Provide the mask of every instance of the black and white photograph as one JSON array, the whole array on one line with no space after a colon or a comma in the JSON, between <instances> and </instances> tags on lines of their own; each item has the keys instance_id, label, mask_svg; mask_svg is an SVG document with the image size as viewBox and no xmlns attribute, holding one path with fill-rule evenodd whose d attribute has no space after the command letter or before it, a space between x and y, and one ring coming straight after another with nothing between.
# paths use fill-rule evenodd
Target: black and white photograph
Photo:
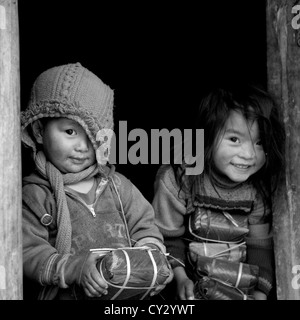
<instances>
[{"instance_id":1,"label":"black and white photograph","mask_svg":"<svg viewBox=\"0 0 300 320\"><path fill-rule=\"evenodd\" d=\"M176 2L172 1L142 1L0 0L0 300L85 300L100 305L99 315L156 316L164 314L197 316L205 300L300 300L300 1L277 0Z\"/></svg>"}]
</instances>

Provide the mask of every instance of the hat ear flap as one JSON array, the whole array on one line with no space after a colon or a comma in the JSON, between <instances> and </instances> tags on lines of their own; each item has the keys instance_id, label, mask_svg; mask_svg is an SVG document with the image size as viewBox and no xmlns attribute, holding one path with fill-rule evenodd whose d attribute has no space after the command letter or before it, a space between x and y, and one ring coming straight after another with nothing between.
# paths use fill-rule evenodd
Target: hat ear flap
<instances>
[{"instance_id":1,"label":"hat ear flap","mask_svg":"<svg viewBox=\"0 0 300 320\"><path fill-rule=\"evenodd\" d=\"M43 139L44 127L43 123L39 120L36 120L31 124L32 130L33 135L35 139L38 144L43 144Z\"/></svg>"}]
</instances>

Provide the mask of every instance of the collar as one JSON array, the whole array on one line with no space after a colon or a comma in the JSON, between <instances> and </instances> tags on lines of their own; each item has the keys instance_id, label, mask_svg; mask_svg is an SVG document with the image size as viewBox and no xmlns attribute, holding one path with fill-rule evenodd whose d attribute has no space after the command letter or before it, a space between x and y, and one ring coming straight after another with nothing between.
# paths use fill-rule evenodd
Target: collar
<instances>
[{"instance_id":1,"label":"collar","mask_svg":"<svg viewBox=\"0 0 300 320\"><path fill-rule=\"evenodd\" d=\"M220 175L214 174L212 180L205 174L204 174L197 177L194 184L192 194L188 201L188 212L194 211L196 206L225 211L230 210L240 210L249 213L252 209L256 194L256 191L253 185L248 181L241 183L232 183Z\"/></svg>"}]
</instances>

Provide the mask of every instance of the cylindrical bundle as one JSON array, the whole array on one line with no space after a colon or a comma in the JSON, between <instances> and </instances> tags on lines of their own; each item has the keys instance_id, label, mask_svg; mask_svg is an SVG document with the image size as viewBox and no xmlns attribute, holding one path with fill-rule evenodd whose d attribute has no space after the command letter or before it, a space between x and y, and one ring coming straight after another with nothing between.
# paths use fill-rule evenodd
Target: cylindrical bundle
<instances>
[{"instance_id":1,"label":"cylindrical bundle","mask_svg":"<svg viewBox=\"0 0 300 320\"><path fill-rule=\"evenodd\" d=\"M195 298L199 300L255 300L252 296L244 294L242 291L235 288L222 283L208 277L205 277L195 283L194 290Z\"/></svg>"},{"instance_id":2,"label":"cylindrical bundle","mask_svg":"<svg viewBox=\"0 0 300 320\"><path fill-rule=\"evenodd\" d=\"M255 286L258 280L258 274L259 270L258 266L248 264L244 263L232 262L216 258L211 258L203 256L198 256L196 264L196 275L200 277L206 276L218 279L235 287L240 288L251 288Z\"/></svg>"},{"instance_id":3,"label":"cylindrical bundle","mask_svg":"<svg viewBox=\"0 0 300 320\"><path fill-rule=\"evenodd\" d=\"M189 245L189 254L191 261L196 262L198 255L203 256L212 257L226 260L234 262L244 262L246 259L246 244L235 244L219 243L197 242L191 242Z\"/></svg>"},{"instance_id":4,"label":"cylindrical bundle","mask_svg":"<svg viewBox=\"0 0 300 320\"><path fill-rule=\"evenodd\" d=\"M130 249L120 249L114 250L105 255L103 259L98 264L98 270L108 284L108 294L100 298L104 300L110 300L145 299L152 290L159 285L163 285L169 277L172 271L165 255L158 250L149 249L149 250L134 248Z\"/></svg>"},{"instance_id":5,"label":"cylindrical bundle","mask_svg":"<svg viewBox=\"0 0 300 320\"><path fill-rule=\"evenodd\" d=\"M190 230L193 235L197 238L203 240L212 240L228 242L237 242L241 240L249 233L248 224L248 219L247 215L237 214L230 214L226 212L214 212L208 209L200 208L200 207L191 215L190 224Z\"/></svg>"}]
</instances>

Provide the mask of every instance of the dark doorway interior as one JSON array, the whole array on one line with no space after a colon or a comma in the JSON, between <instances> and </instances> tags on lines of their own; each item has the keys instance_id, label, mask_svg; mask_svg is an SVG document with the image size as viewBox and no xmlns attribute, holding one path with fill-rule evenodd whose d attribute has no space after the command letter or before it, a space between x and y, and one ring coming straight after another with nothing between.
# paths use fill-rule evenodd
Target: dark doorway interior
<instances>
[{"instance_id":1,"label":"dark doorway interior","mask_svg":"<svg viewBox=\"0 0 300 320\"><path fill-rule=\"evenodd\" d=\"M221 1L203 5L204 0L195 5L183 2L146 2L142 1L134 2L90 1L56 1L52 0L34 1L19 1L20 37L21 93L22 110L26 106L31 85L38 74L46 69L55 65L78 61L96 74L115 91L115 127L118 134L118 121L127 120L128 131L135 128L141 128L150 133L150 129L159 129L190 128L193 120L193 113L206 89L216 82L243 81L266 85L266 54L265 5L264 1ZM158 165L143 164L135 165L128 164L117 165L117 170L125 175L140 189L150 202L153 196L153 184ZM23 176L30 170L29 157L23 149ZM129 148L134 143L127 143Z\"/></svg>"}]
</instances>

